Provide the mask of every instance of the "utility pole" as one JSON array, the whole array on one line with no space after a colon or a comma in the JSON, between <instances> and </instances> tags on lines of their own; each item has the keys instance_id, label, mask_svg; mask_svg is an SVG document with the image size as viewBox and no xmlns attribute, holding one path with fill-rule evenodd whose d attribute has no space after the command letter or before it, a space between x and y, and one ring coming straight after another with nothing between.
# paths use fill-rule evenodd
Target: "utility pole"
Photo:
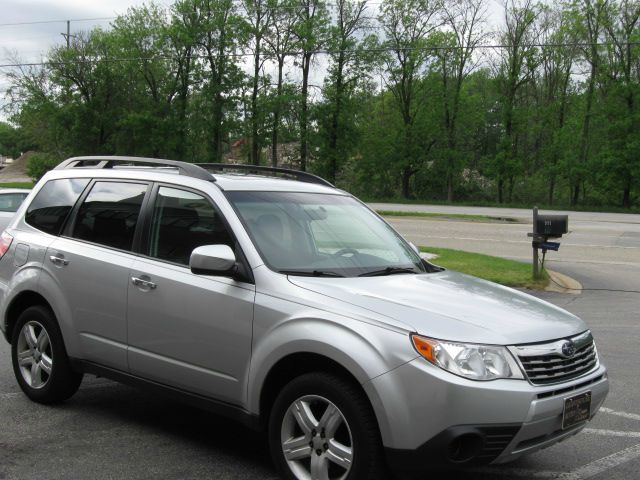
<instances>
[{"instance_id":1,"label":"utility pole","mask_svg":"<svg viewBox=\"0 0 640 480\"><path fill-rule=\"evenodd\" d=\"M70 20L68 20L66 21L67 25L66 34L65 33L61 33L61 34L66 40L66 46L68 50L70 47L70 38L73 37L75 38L75 35L71 35L70 32Z\"/></svg>"}]
</instances>

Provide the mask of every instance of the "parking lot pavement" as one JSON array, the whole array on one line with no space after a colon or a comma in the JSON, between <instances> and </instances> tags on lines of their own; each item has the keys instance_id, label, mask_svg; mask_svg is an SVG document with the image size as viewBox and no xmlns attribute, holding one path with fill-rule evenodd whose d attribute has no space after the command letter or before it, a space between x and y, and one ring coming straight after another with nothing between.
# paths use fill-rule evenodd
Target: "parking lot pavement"
<instances>
[{"instance_id":1,"label":"parking lot pavement","mask_svg":"<svg viewBox=\"0 0 640 480\"><path fill-rule=\"evenodd\" d=\"M48 407L32 403L21 394L14 380L9 360L9 346L2 340L0 351L0 479L161 479L275 479L264 438L231 421L107 380L87 376L77 395L63 405ZM597 479L624 480L640 478L640 379L637 374L640 357L638 350L640 328L637 315L640 295L596 291L575 295L540 293L542 297L583 317L594 331L601 357L610 369L611 391L605 406L607 410L598 414L585 431L557 445L507 465L484 468L457 474L453 477L468 480L550 478L566 480Z\"/></svg>"}]
</instances>

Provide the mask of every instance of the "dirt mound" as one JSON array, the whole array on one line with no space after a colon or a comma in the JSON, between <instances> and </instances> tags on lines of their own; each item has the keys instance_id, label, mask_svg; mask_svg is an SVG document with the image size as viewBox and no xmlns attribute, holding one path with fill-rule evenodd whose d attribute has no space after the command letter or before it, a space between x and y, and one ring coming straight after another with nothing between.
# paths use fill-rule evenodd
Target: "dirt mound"
<instances>
[{"instance_id":1,"label":"dirt mound","mask_svg":"<svg viewBox=\"0 0 640 480\"><path fill-rule=\"evenodd\" d=\"M30 151L23 154L12 163L7 165L0 170L0 182L27 182L31 180L27 174L26 169L28 158L35 153Z\"/></svg>"}]
</instances>

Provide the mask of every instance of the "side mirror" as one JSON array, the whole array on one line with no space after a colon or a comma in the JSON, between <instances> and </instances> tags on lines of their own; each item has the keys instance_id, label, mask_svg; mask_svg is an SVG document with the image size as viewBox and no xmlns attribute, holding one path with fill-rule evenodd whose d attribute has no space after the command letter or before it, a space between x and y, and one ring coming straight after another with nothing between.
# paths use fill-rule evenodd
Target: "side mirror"
<instances>
[{"instance_id":1,"label":"side mirror","mask_svg":"<svg viewBox=\"0 0 640 480\"><path fill-rule=\"evenodd\" d=\"M236 259L233 251L228 245L206 245L195 248L191 254L189 265L192 272L197 274L220 275L226 275L234 273L236 265Z\"/></svg>"}]
</instances>

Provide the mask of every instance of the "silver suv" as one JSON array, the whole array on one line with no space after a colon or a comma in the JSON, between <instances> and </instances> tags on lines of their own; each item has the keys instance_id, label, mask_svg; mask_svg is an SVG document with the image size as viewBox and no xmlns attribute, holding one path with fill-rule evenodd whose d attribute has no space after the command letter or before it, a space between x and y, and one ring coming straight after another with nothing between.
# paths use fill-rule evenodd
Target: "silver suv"
<instances>
[{"instance_id":1,"label":"silver suv","mask_svg":"<svg viewBox=\"0 0 640 480\"><path fill-rule=\"evenodd\" d=\"M319 178L302 172L256 167L197 165L173 161L119 157L86 157L67 160L39 182L2 235L0 245L0 324L11 349L16 380L28 398L41 403L61 402L77 391L84 373L101 375L166 393L267 431L273 459L284 479L384 479L388 470L424 470L436 466L502 463L550 445L579 432L601 407L609 388L605 367L600 363L592 335L583 321L559 308L520 292L432 265L382 219L356 199Z\"/></svg>"}]
</instances>

